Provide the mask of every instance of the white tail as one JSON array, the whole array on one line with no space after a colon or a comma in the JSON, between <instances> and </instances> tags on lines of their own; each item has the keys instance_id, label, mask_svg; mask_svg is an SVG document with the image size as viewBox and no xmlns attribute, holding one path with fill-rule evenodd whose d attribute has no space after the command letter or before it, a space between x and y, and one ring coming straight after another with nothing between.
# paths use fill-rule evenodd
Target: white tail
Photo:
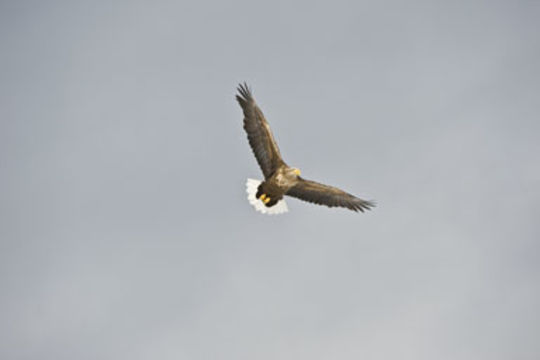
<instances>
[{"instance_id":1,"label":"white tail","mask_svg":"<svg viewBox=\"0 0 540 360\"><path fill-rule=\"evenodd\" d=\"M276 204L271 207L267 207L261 200L256 198L256 194L261 181L253 179L248 178L246 184L247 197L250 204L253 205L256 210L264 214L271 214L269 215L278 214L288 212L288 208L286 203L284 199L279 200Z\"/></svg>"}]
</instances>

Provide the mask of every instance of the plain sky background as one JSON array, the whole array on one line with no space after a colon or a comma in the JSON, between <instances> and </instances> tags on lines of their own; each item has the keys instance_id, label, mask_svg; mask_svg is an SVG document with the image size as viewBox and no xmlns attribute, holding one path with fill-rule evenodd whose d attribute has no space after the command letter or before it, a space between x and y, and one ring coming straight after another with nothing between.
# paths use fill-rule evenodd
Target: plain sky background
<instances>
[{"instance_id":1,"label":"plain sky background","mask_svg":"<svg viewBox=\"0 0 540 360\"><path fill-rule=\"evenodd\" d=\"M341 359L539 359L540 351L540 3L536 1L197 1L1 1L0 15L0 359L78 359ZM244 179L262 177L243 132L241 111L234 99L236 84L247 80L270 123L287 163L300 168L304 177L335 185L379 204L372 212L361 214L289 200L290 213L272 218L255 212L245 198Z\"/></svg>"}]
</instances>

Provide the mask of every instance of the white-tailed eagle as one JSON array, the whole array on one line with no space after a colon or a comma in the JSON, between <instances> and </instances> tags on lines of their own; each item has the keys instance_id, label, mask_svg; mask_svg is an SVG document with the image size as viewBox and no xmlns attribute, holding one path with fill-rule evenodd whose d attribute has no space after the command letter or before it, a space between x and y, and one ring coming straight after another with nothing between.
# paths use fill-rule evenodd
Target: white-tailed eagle
<instances>
[{"instance_id":1,"label":"white-tailed eagle","mask_svg":"<svg viewBox=\"0 0 540 360\"><path fill-rule=\"evenodd\" d=\"M288 211L286 203L283 199L285 195L316 204L331 207L343 207L351 210L364 212L374 206L373 202L361 199L337 188L304 179L300 175L300 170L288 166L283 160L268 123L260 109L257 105L248 86L244 83L239 85L236 98L244 113L244 128L247 133L248 140L251 147L264 176L264 181L248 179L246 184L249 202L260 212L270 214L276 214Z\"/></svg>"}]
</instances>

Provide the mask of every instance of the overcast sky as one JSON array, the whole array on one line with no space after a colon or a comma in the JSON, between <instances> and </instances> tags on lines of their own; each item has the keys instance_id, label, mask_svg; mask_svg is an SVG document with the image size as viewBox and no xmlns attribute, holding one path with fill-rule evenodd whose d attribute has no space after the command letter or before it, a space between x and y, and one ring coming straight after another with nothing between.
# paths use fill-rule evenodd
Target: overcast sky
<instances>
[{"instance_id":1,"label":"overcast sky","mask_svg":"<svg viewBox=\"0 0 540 360\"><path fill-rule=\"evenodd\" d=\"M0 5L0 359L222 359L226 360L409 359L539 359L540 351L540 2L530 1L295 1L1 1ZM233 97L239 81L247 81L271 125L286 162L302 170L302 176L337 186L379 204L366 214L315 206L289 198L289 214L271 217L256 213L245 198L245 178L262 178L241 126L242 114Z\"/></svg>"}]
</instances>

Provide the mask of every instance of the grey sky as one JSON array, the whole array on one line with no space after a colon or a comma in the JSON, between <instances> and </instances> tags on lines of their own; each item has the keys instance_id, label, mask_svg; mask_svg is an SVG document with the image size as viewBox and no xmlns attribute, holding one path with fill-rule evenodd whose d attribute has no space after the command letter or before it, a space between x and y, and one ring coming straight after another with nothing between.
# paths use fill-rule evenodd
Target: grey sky
<instances>
[{"instance_id":1,"label":"grey sky","mask_svg":"<svg viewBox=\"0 0 540 360\"><path fill-rule=\"evenodd\" d=\"M360 2L266 1L193 2L159 1L2 1L0 9L0 359L537 359L540 352L540 168L538 158L540 151L540 3L532 1ZM252 86L255 96L269 120L287 163L300 168L304 177L339 186L359 196L376 200L379 206L365 215L319 207L289 199L289 214L273 218L256 213L245 199L244 179L261 177L241 126L241 112L234 100L235 86L244 79Z\"/></svg>"}]
</instances>

